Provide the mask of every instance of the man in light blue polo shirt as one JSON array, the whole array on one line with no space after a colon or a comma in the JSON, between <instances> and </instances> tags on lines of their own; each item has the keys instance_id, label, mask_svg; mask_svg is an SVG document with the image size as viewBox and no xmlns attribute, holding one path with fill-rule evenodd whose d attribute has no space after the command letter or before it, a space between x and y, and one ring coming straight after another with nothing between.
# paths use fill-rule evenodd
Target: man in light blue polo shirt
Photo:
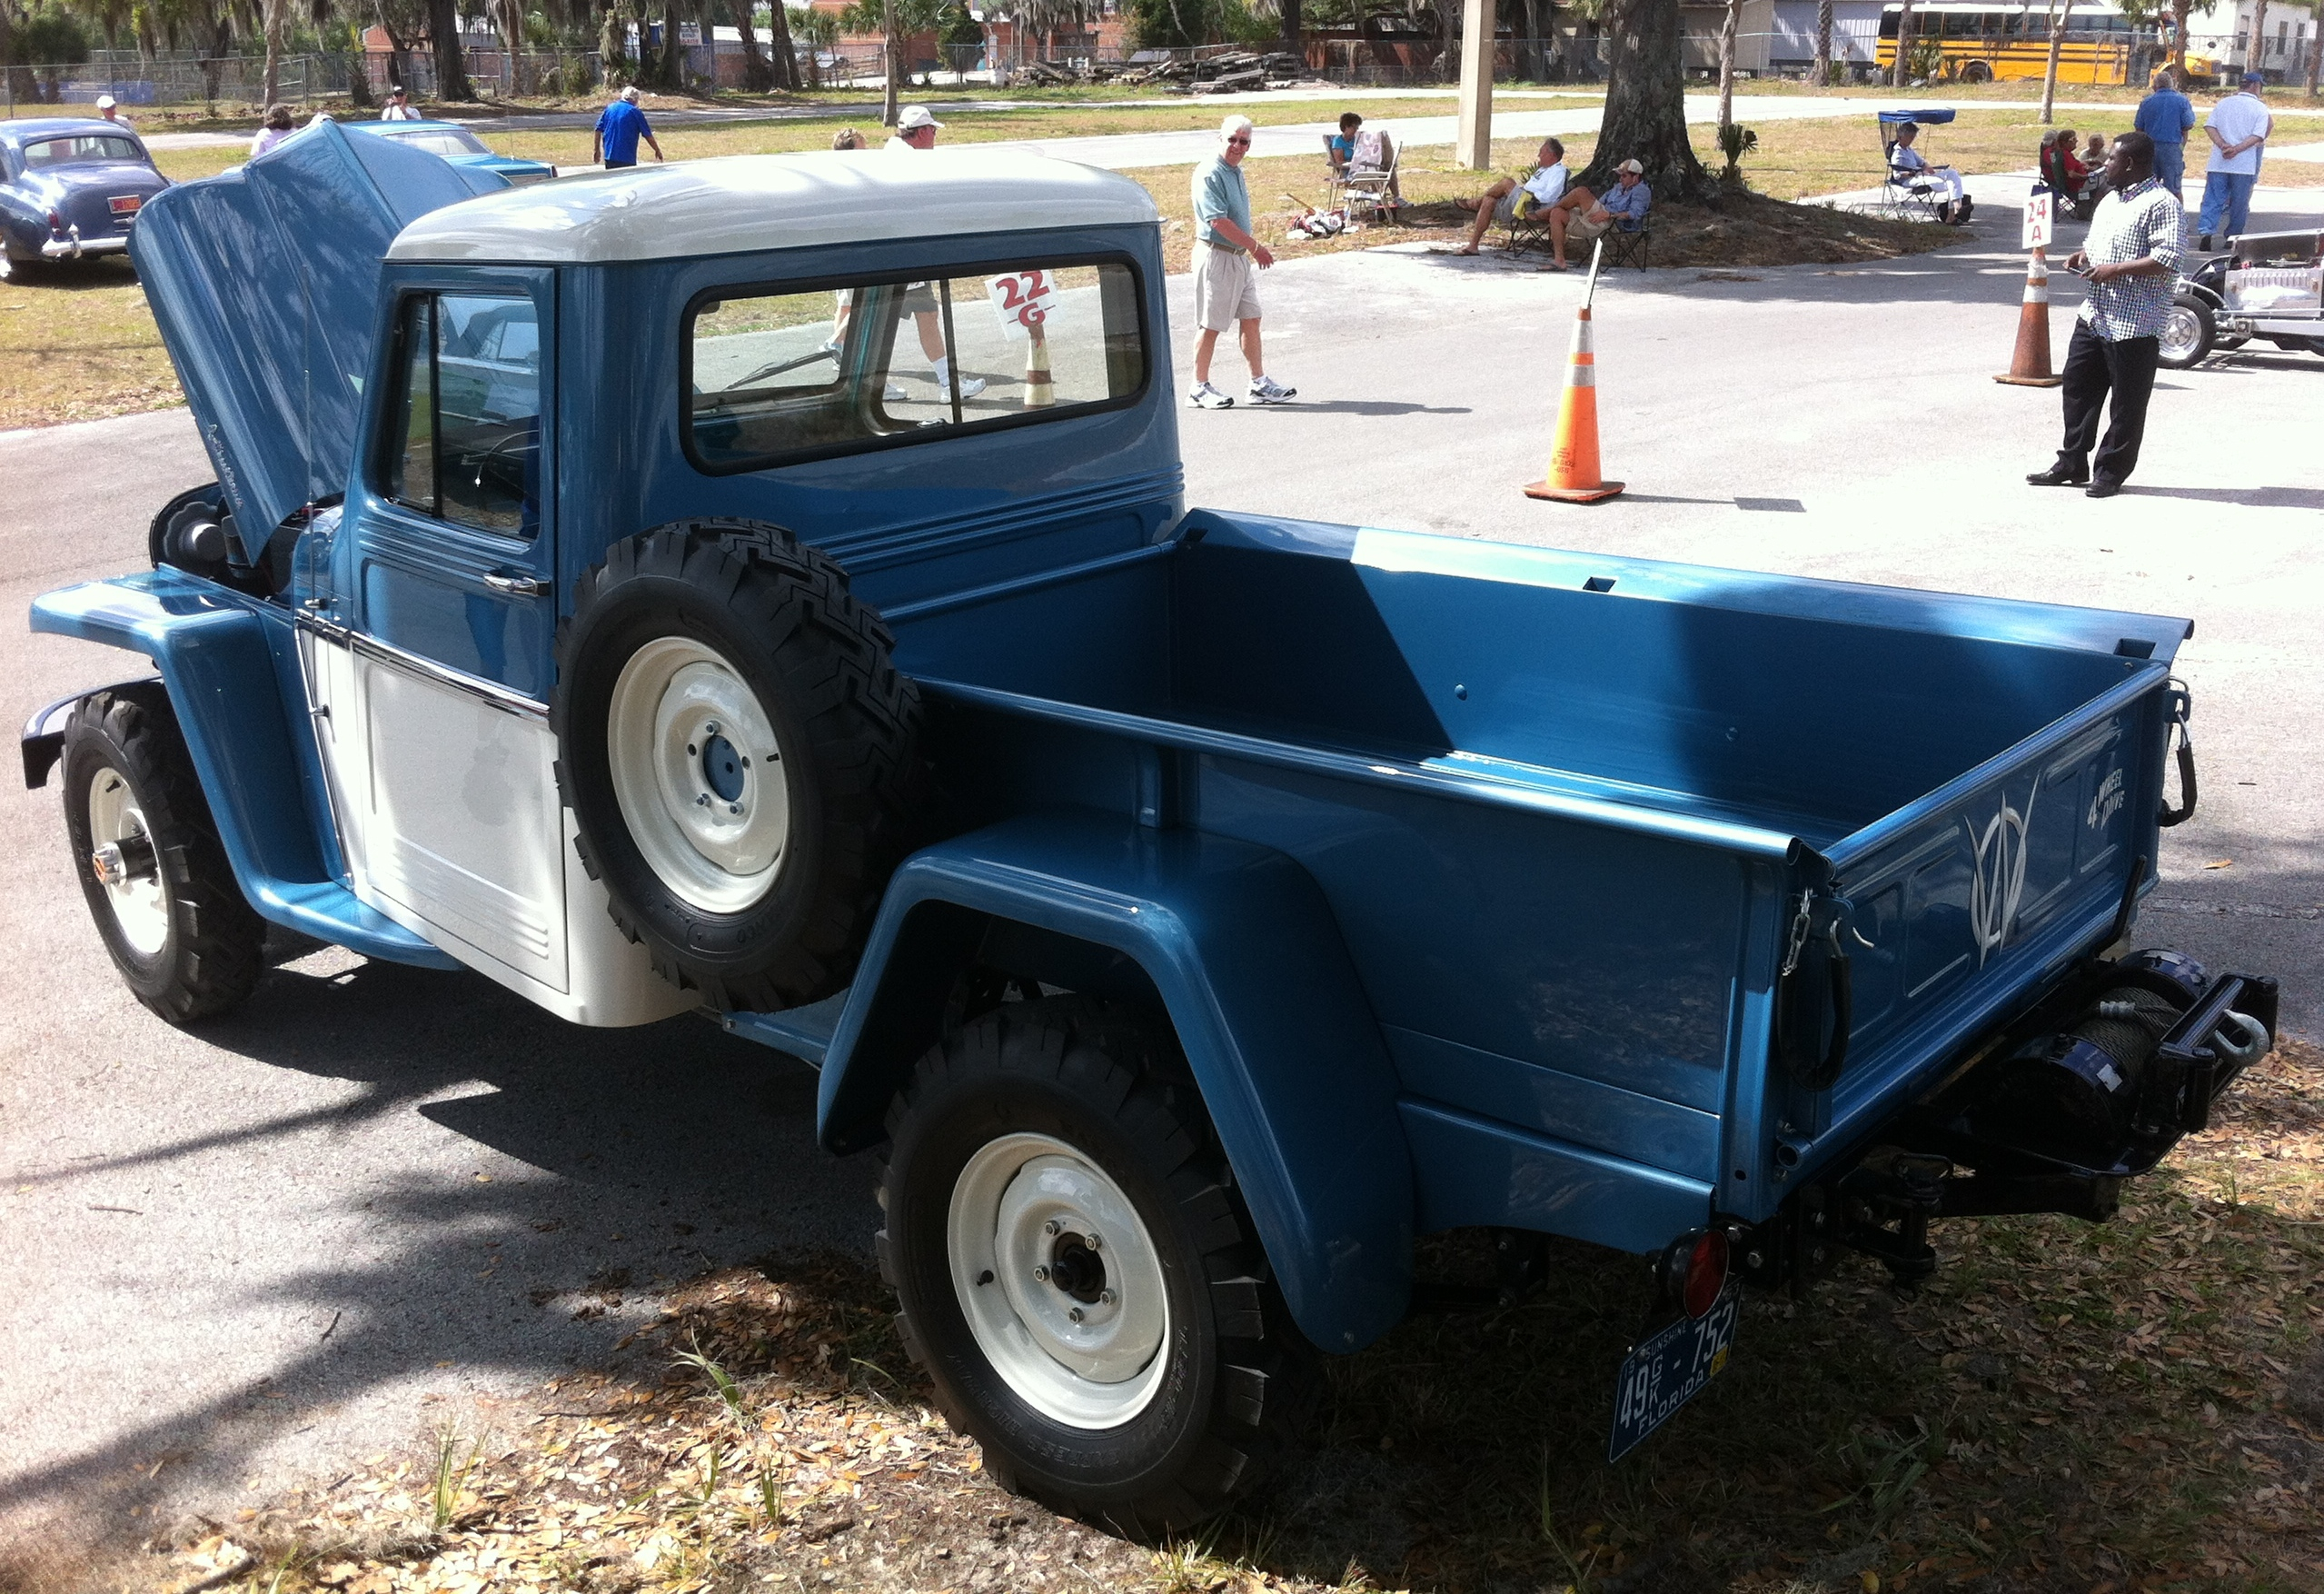
<instances>
[{"instance_id":1,"label":"man in light blue polo shirt","mask_svg":"<svg viewBox=\"0 0 2324 1594\"><path fill-rule=\"evenodd\" d=\"M2177 89L2168 66L2154 73L2149 95L2138 105L2133 128L2147 134L2155 145L2153 174L2177 198L2182 199L2184 143L2197 122L2190 100Z\"/></svg>"},{"instance_id":2,"label":"man in light blue polo shirt","mask_svg":"<svg viewBox=\"0 0 2324 1594\"><path fill-rule=\"evenodd\" d=\"M1193 259L1197 336L1193 358L1195 384L1188 396L1192 406L1208 409L1232 408L1234 398L1210 384L1210 364L1218 335L1239 321L1241 344L1252 377L1246 394L1254 403L1276 404L1294 397L1296 390L1276 383L1264 373L1256 273L1273 264L1275 256L1251 234L1251 209L1241 164L1251 144L1253 125L1247 117L1230 115L1222 123L1220 152L1195 168L1191 186L1197 236Z\"/></svg>"}]
</instances>

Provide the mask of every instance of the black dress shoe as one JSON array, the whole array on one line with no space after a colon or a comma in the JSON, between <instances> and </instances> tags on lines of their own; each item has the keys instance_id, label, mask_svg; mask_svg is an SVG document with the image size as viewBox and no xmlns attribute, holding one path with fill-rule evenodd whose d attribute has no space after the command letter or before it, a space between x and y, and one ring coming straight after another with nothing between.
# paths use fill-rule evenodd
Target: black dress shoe
<instances>
[{"instance_id":1,"label":"black dress shoe","mask_svg":"<svg viewBox=\"0 0 2324 1594\"><path fill-rule=\"evenodd\" d=\"M2099 479L2085 488L2085 496L2092 498L2108 498L2121 493L2123 483Z\"/></svg>"},{"instance_id":2,"label":"black dress shoe","mask_svg":"<svg viewBox=\"0 0 2324 1594\"><path fill-rule=\"evenodd\" d=\"M2061 463L2041 472L2031 473L2025 478L2030 484L2043 486L2070 486L2085 484L2090 479L2086 469L2076 470Z\"/></svg>"}]
</instances>

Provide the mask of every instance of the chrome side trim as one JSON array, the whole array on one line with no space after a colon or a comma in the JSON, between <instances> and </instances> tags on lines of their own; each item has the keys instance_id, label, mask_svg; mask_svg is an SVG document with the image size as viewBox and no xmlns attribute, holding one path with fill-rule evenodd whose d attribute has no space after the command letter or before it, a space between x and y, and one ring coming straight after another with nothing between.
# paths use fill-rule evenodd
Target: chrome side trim
<instances>
[{"instance_id":1,"label":"chrome side trim","mask_svg":"<svg viewBox=\"0 0 2324 1594\"><path fill-rule=\"evenodd\" d=\"M293 614L297 626L329 643L352 649L357 655L394 667L438 685L474 697L492 708L520 717L546 722L549 706L497 683L472 675L346 628L310 612L299 611Z\"/></svg>"}]
</instances>

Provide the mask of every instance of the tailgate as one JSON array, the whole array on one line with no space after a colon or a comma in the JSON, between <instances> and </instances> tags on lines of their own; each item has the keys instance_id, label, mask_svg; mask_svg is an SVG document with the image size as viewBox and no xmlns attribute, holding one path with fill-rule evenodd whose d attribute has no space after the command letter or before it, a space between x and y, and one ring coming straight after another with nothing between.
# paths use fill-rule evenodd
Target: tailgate
<instances>
[{"instance_id":1,"label":"tailgate","mask_svg":"<svg viewBox=\"0 0 2324 1594\"><path fill-rule=\"evenodd\" d=\"M2160 661L2129 660L2120 683L1958 779L1833 845L1824 859L1830 877L1819 886L1811 864L1784 902L1787 931L1807 890L1819 895L1804 956L1820 1014L1830 1004L1830 941L1846 951L1852 1010L1842 1071L1828 1091L1806 1089L1793 1067L1773 1066L1763 1106L1774 1158L1760 1193L1771 1206L1784 1186L1873 1133L1979 1035L2021 1011L2086 955L2103 949L2129 892L2152 885L2172 722L2185 713L2186 696Z\"/></svg>"}]
</instances>

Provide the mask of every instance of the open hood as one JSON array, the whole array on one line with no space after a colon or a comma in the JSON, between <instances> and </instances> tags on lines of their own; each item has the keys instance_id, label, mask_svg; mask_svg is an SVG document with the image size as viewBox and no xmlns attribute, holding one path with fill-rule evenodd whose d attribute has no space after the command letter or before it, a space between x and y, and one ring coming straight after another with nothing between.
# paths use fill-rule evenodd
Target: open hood
<instances>
[{"instance_id":1,"label":"open hood","mask_svg":"<svg viewBox=\"0 0 2324 1594\"><path fill-rule=\"evenodd\" d=\"M244 558L255 563L274 528L302 505L344 492L353 461L364 383L372 369L382 260L389 244L408 224L431 211L508 186L502 176L390 140L355 135L324 122L303 131L234 172L173 186L147 203L133 233L131 254L231 508Z\"/></svg>"}]
</instances>

